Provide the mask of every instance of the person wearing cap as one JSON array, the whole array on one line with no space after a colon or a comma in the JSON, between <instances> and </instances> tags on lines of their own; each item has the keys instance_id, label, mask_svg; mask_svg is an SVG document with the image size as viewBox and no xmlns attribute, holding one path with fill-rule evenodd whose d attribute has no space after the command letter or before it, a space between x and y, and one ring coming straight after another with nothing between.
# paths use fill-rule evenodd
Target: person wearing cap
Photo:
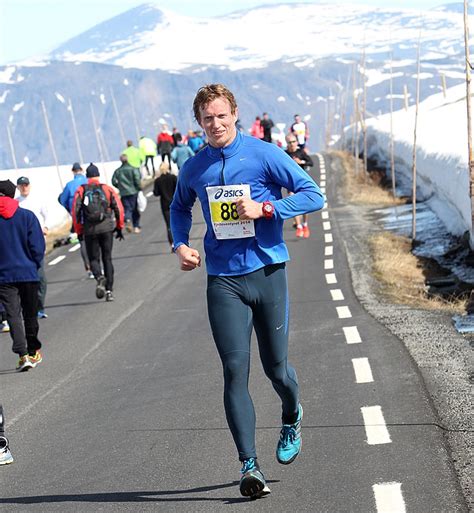
<instances>
[{"instance_id":1,"label":"person wearing cap","mask_svg":"<svg viewBox=\"0 0 474 513\"><path fill-rule=\"evenodd\" d=\"M0 301L5 307L10 328L10 333L13 343L12 350L19 356L16 371L26 371L38 365L42 360L41 350L42 345L38 338L39 327L37 314L39 278L38 271L44 258L45 250L45 242L40 223L34 213L27 209L19 208L19 203L14 199L16 188L10 180L0 181Z\"/></svg>"},{"instance_id":2,"label":"person wearing cap","mask_svg":"<svg viewBox=\"0 0 474 513\"><path fill-rule=\"evenodd\" d=\"M72 166L73 179L68 182L65 186L64 189L58 198L59 203L72 215L72 210L74 195L79 186L87 183L87 179L81 166L77 161ZM90 278L94 278L92 271L91 273L90 265L85 246L85 244L81 244L80 250L85 269ZM73 222L71 223L71 235L75 234Z\"/></svg>"},{"instance_id":3,"label":"person wearing cap","mask_svg":"<svg viewBox=\"0 0 474 513\"><path fill-rule=\"evenodd\" d=\"M41 226L44 236L48 235L50 222L48 206L41 196L35 194L31 194L31 184L29 178L25 176L22 176L17 179L17 187L19 191L19 195L17 198L21 208L27 209L33 212L36 216ZM45 303L47 288L47 281L44 268L44 261L39 270L40 283L39 288L38 311L38 318L47 318L48 316L45 312Z\"/></svg>"},{"instance_id":4,"label":"person wearing cap","mask_svg":"<svg viewBox=\"0 0 474 513\"><path fill-rule=\"evenodd\" d=\"M86 169L87 184L80 185L74 195L72 214L75 231L79 237L83 235L88 257L90 262L91 269L97 282L96 289L96 296L99 300L105 297L106 301L113 301L114 269L112 261L113 233L115 232L117 239L123 240L122 230L124 226L124 212L122 203L118 195L112 187L101 183L99 178L100 174L97 167L92 162ZM89 208L91 193L101 195L106 203L103 219L94 222L87 218L86 208ZM102 274L101 259L103 264L104 274Z\"/></svg>"}]
</instances>

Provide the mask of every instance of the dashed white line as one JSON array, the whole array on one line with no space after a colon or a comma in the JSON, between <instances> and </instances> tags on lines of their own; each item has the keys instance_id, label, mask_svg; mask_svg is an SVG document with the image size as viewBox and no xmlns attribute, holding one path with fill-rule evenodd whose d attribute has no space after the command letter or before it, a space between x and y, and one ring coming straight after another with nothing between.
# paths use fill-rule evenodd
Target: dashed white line
<instances>
[{"instance_id":1,"label":"dashed white line","mask_svg":"<svg viewBox=\"0 0 474 513\"><path fill-rule=\"evenodd\" d=\"M355 358L351 360L353 365L356 381L356 383L370 383L374 381L372 373L370 364L368 358L364 357L359 358Z\"/></svg>"},{"instance_id":2,"label":"dashed white line","mask_svg":"<svg viewBox=\"0 0 474 513\"><path fill-rule=\"evenodd\" d=\"M333 284L337 283L337 279L335 274L334 273L330 273L325 275L327 284Z\"/></svg>"},{"instance_id":3,"label":"dashed white line","mask_svg":"<svg viewBox=\"0 0 474 513\"><path fill-rule=\"evenodd\" d=\"M65 255L62 255L49 262L49 266L55 265L65 259L66 257Z\"/></svg>"},{"instance_id":4,"label":"dashed white line","mask_svg":"<svg viewBox=\"0 0 474 513\"><path fill-rule=\"evenodd\" d=\"M324 221L323 224L323 230L326 231L331 230L331 225L330 221Z\"/></svg>"},{"instance_id":5,"label":"dashed white line","mask_svg":"<svg viewBox=\"0 0 474 513\"><path fill-rule=\"evenodd\" d=\"M378 405L374 406L361 407L367 439L367 443L370 445L375 445L391 443L391 439L387 429L381 406Z\"/></svg>"},{"instance_id":6,"label":"dashed white line","mask_svg":"<svg viewBox=\"0 0 474 513\"><path fill-rule=\"evenodd\" d=\"M149 197L153 195L153 191L148 191L150 192L146 193L146 197Z\"/></svg>"},{"instance_id":7,"label":"dashed white line","mask_svg":"<svg viewBox=\"0 0 474 513\"><path fill-rule=\"evenodd\" d=\"M80 249L81 246L80 243L78 243L76 244L67 251L71 252L74 252Z\"/></svg>"},{"instance_id":8,"label":"dashed white line","mask_svg":"<svg viewBox=\"0 0 474 513\"><path fill-rule=\"evenodd\" d=\"M389 482L385 483L379 483L372 486L376 504L377 513L406 513L406 507L401 488L401 483L393 482Z\"/></svg>"},{"instance_id":9,"label":"dashed white line","mask_svg":"<svg viewBox=\"0 0 474 513\"><path fill-rule=\"evenodd\" d=\"M340 306L342 307L336 307L337 313L339 318L342 319L347 318L351 318L352 316L349 307L345 306Z\"/></svg>"},{"instance_id":10,"label":"dashed white line","mask_svg":"<svg viewBox=\"0 0 474 513\"><path fill-rule=\"evenodd\" d=\"M346 343L349 344L361 343L362 341L360 335L356 326L352 326L348 327L343 327L343 331L346 339Z\"/></svg>"},{"instance_id":11,"label":"dashed white line","mask_svg":"<svg viewBox=\"0 0 474 513\"><path fill-rule=\"evenodd\" d=\"M326 188L324 187L320 187L321 192L324 194L326 193Z\"/></svg>"},{"instance_id":12,"label":"dashed white line","mask_svg":"<svg viewBox=\"0 0 474 513\"><path fill-rule=\"evenodd\" d=\"M320 182L320 187L326 187L326 182L323 178Z\"/></svg>"},{"instance_id":13,"label":"dashed white line","mask_svg":"<svg viewBox=\"0 0 474 513\"><path fill-rule=\"evenodd\" d=\"M344 300L344 297L342 291L339 289L332 289L330 291L332 298L333 301L339 301Z\"/></svg>"},{"instance_id":14,"label":"dashed white line","mask_svg":"<svg viewBox=\"0 0 474 513\"><path fill-rule=\"evenodd\" d=\"M334 269L334 263L333 259L326 259L324 262L324 268L325 270L329 270Z\"/></svg>"},{"instance_id":15,"label":"dashed white line","mask_svg":"<svg viewBox=\"0 0 474 513\"><path fill-rule=\"evenodd\" d=\"M333 238L332 234L328 233L330 234L325 234L325 243L331 243L333 242Z\"/></svg>"},{"instance_id":16,"label":"dashed white line","mask_svg":"<svg viewBox=\"0 0 474 513\"><path fill-rule=\"evenodd\" d=\"M326 211L324 211L321 213L322 219L328 219L329 217L329 213Z\"/></svg>"},{"instance_id":17,"label":"dashed white line","mask_svg":"<svg viewBox=\"0 0 474 513\"><path fill-rule=\"evenodd\" d=\"M333 246L326 246L325 249L325 256L332 256L333 254Z\"/></svg>"}]
</instances>

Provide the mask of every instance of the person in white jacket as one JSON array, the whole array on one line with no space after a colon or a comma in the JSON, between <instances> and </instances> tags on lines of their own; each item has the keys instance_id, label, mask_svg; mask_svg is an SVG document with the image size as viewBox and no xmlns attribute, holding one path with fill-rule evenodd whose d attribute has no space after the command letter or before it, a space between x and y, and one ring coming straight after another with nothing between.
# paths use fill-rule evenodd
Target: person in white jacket
<instances>
[{"instance_id":1,"label":"person in white jacket","mask_svg":"<svg viewBox=\"0 0 474 513\"><path fill-rule=\"evenodd\" d=\"M17 179L17 187L19 191L19 195L17 198L21 208L27 209L33 212L36 216L41 226L45 238L49 231L49 213L46 201L39 195L31 194L31 184L29 178L25 176L22 176ZM40 284L38 294L38 318L47 318L48 316L45 312L45 301L47 289L47 282L44 267L44 259L38 272L40 279Z\"/></svg>"}]
</instances>

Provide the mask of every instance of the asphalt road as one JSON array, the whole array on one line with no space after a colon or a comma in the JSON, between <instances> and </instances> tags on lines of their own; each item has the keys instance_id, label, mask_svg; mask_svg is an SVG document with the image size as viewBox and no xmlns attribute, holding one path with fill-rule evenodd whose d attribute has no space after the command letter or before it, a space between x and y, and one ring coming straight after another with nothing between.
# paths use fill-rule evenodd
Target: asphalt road
<instances>
[{"instance_id":1,"label":"asphalt road","mask_svg":"<svg viewBox=\"0 0 474 513\"><path fill-rule=\"evenodd\" d=\"M280 466L273 456L279 433L280 402L262 371L254 343L250 385L257 413L257 444L260 462L273 494L252 503L238 494L239 464L224 415L222 401L222 372L207 322L204 268L188 273L179 271L176 257L170 254L158 201L151 197L143 221L143 231L115 244L116 302L108 303L95 299L94 282L84 275L79 253L63 246L47 256L48 263L67 257L46 269L49 285L47 300L48 319L41 321L40 337L44 344L44 361L36 369L20 374L14 372L15 360L8 335L0 335L0 399L4 406L14 463L0 468L0 511L82 512L175 511L183 512L240 511L366 513L433 513L466 511L444 440L420 375L402 343L366 312L354 296L344 246L331 203L336 204L337 190L331 183L331 169L317 165L313 174L328 190L328 208L310 217L312 236L306 240L296 240L290 222L286 222L285 233L292 259L288 266L291 306L290 360L298 372L304 409L302 454L291 466ZM192 234L193 244L202 251L204 228L198 209Z\"/></svg>"}]
</instances>

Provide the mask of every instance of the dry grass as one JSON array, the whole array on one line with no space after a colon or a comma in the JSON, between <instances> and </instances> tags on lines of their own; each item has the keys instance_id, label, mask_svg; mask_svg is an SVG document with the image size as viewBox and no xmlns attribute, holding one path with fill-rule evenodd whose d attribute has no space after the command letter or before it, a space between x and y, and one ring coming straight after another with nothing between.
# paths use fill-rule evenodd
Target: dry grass
<instances>
[{"instance_id":1,"label":"dry grass","mask_svg":"<svg viewBox=\"0 0 474 513\"><path fill-rule=\"evenodd\" d=\"M425 282L425 271L417 257L411 253L411 241L408 237L399 236L389 232L382 232L370 238L369 242L373 258L373 273L381 285L383 294L393 302L430 310L441 310L452 313L465 313L466 300L455 299L448 301L440 297L428 297Z\"/></svg>"},{"instance_id":2,"label":"dry grass","mask_svg":"<svg viewBox=\"0 0 474 513\"><path fill-rule=\"evenodd\" d=\"M54 242L58 239L61 239L66 237L70 234L71 222L72 221L68 221L61 226L49 231L46 237L46 254L50 253L54 246Z\"/></svg>"},{"instance_id":3,"label":"dry grass","mask_svg":"<svg viewBox=\"0 0 474 513\"><path fill-rule=\"evenodd\" d=\"M339 151L334 152L334 154L341 158L345 171L344 187L347 199L352 203L357 204L386 206L404 204L405 200L398 198L393 198L391 192L381 187L379 174L377 177L371 176L365 177L363 171L363 163L360 159L359 166L360 171L358 175L355 174L355 157L347 152Z\"/></svg>"}]
</instances>

